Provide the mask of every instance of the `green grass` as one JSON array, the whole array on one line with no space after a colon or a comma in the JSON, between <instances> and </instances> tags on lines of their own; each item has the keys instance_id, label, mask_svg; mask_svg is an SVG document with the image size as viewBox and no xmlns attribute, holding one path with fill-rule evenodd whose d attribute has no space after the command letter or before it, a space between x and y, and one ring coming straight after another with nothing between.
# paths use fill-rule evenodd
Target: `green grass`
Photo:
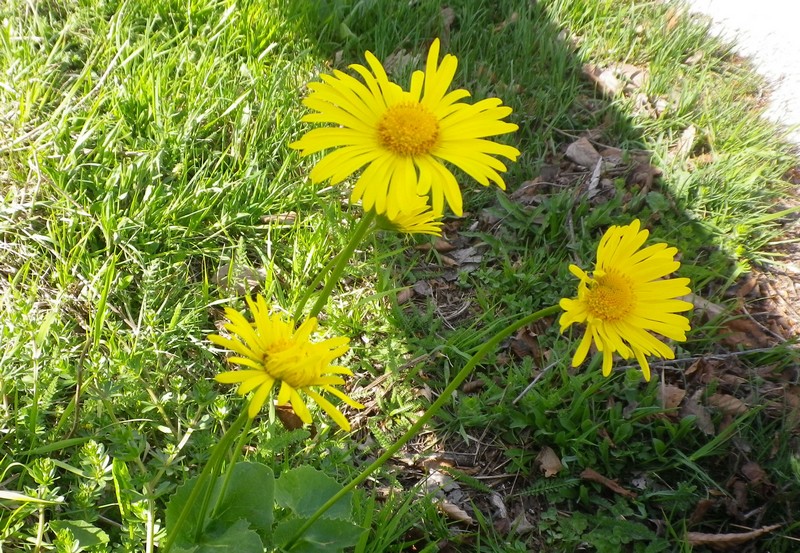
<instances>
[{"instance_id":1,"label":"green grass","mask_svg":"<svg viewBox=\"0 0 800 553\"><path fill-rule=\"evenodd\" d=\"M1 500L0 542L10 550L71 550L63 521L85 521L105 532L110 542L93 550L140 551L162 538L165 502L177 485L196 474L240 408L240 399L211 380L225 365L205 340L226 306L245 307L236 285L245 266L261 273L260 289L273 303L290 312L313 277L346 242L359 211L347 205L346 187L314 188L306 178L315 159L301 159L287 146L309 127L301 123L303 87L321 72L362 62L365 49L384 59L401 48L423 60L428 42L438 35L460 62L455 84L479 98L496 95L513 108L520 130L507 140L523 152L506 175L510 193L560 160L571 138L591 130L594 141L632 153L646 149L663 175L650 189L619 173L602 201L587 199L579 172L542 190L538 202L524 207L504 193L464 182L465 218L447 220L453 243L482 246L482 261L470 272L447 269L440 254L409 248L419 242L381 234L358 251L339 290L322 314L329 333L351 336L352 397L370 405L366 414L352 413L356 431L348 436L320 422L315 436L257 420L246 456L284 472L303 459L343 483L402 433L480 345L509 321L574 293L567 263L591 264L598 237L608 225L640 218L658 240L680 247L682 270L699 296L722 303L726 289L754 265L770 261L768 245L782 229L774 204L785 192L783 175L796 162L774 128L759 119L759 80L699 23L678 14L672 4L565 0L457 0L445 4L456 17L448 26L443 2L195 0L81 0L37 2L10 0L0 6L0 296L2 319L0 472L4 488L59 504ZM555 320L532 329L537 352L520 358L506 345L476 371L479 391L459 394L426 432L407 447L406 456L476 454L461 481L477 524L456 525L420 495L421 463L392 465L360 488L355 517L369 528L357 551L437 551L440 541L462 551L566 551L588 542L598 551L687 551L685 531L732 532L741 528L782 522L782 528L758 542L766 551L791 551L799 530L786 514L800 492L792 414L768 409L770 376L798 364L792 347L728 358L753 409L732 421L712 409L717 436L703 435L693 420L664 413L658 401L659 379L644 385L633 368L603 380L596 365L568 369L575 337L559 337ZM758 520L727 515L724 501L745 460L759 463L776 489L772 500L750 487L750 509L765 506ZM603 67L625 63L647 68L649 78L633 93L604 98L580 72L588 62ZM689 342L676 346L679 358L720 353L720 321L697 321ZM514 516L524 511L535 529L528 534L501 533L493 525L486 486L499 493ZM622 497L578 477L588 467L629 487L642 482L636 499ZM542 479L534 461L544 445L555 449L566 467L556 478ZM435 296L398 305L397 292L419 281L431 281ZM717 501L703 522L690 527L689 517L701 499ZM681 136L693 124L697 138L682 156L674 153ZM664 379L681 383L684 365L666 365ZM727 383L711 382L702 395L729 390ZM543 367L552 364L529 392L519 396ZM416 66L394 68L401 83ZM290 224L266 218L294 211ZM226 266L229 285L215 276ZM651 110L661 99L665 108L659 116Z\"/></svg>"}]
</instances>

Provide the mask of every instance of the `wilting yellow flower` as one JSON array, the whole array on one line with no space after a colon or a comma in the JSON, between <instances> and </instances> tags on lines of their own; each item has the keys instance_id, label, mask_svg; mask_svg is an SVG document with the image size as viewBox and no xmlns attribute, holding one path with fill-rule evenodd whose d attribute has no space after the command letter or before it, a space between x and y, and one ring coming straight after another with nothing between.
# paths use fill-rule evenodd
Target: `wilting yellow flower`
<instances>
[{"instance_id":1,"label":"wilting yellow flower","mask_svg":"<svg viewBox=\"0 0 800 553\"><path fill-rule=\"evenodd\" d=\"M483 185L488 186L491 180L504 190L505 184L498 171L506 171L505 165L493 156L503 156L514 161L520 153L516 148L491 141L486 138L516 131L518 126L501 120L512 112L500 99L490 98L471 104L457 101L470 95L468 91L459 89L448 92L457 68L457 58L448 54L438 63L440 44L437 38L429 50L425 71L414 71L408 92L390 81L381 63L370 51L365 54L369 68L355 63L349 67L362 77L364 83L340 71L320 76L322 82L308 84L312 92L302 103L316 112L303 117L304 121L336 125L311 130L290 146L307 155L333 148L312 170L310 176L313 183L330 179L332 184L338 183L365 166L352 191L351 202L362 201L364 209L388 214L391 219L417 196L431 196L433 212L442 213L445 199L456 215L462 215L462 199L458 183L444 162L455 165Z\"/></svg>"},{"instance_id":2,"label":"wilting yellow flower","mask_svg":"<svg viewBox=\"0 0 800 553\"><path fill-rule=\"evenodd\" d=\"M441 215L437 215L427 203L427 199L422 197L417 196L415 202L407 208L404 208L393 217L385 216L379 216L378 221L378 225L384 229L407 234L427 234L437 236L441 236Z\"/></svg>"},{"instance_id":3,"label":"wilting yellow flower","mask_svg":"<svg viewBox=\"0 0 800 553\"><path fill-rule=\"evenodd\" d=\"M650 370L646 356L650 355L668 359L675 358L672 349L649 332L653 332L677 341L685 341L690 325L686 317L675 314L692 309L692 303L675 299L690 293L688 278L662 279L678 269L681 264L673 258L678 250L662 242L640 250L649 235L647 230L640 230L640 222L636 220L626 226L613 226L606 231L597 249L597 264L591 276L575 265L570 265L569 270L580 279L577 298L560 300L560 305L564 310L560 322L562 332L573 323L586 323L586 330L571 364L576 367L586 358L592 340L603 354L603 375L608 376L611 371L613 354L618 352L625 360L635 356L641 366L645 380L650 380Z\"/></svg>"},{"instance_id":4,"label":"wilting yellow flower","mask_svg":"<svg viewBox=\"0 0 800 553\"><path fill-rule=\"evenodd\" d=\"M311 415L299 391L312 399L344 430L350 430L350 424L337 407L311 388L316 386L337 397L350 406L359 409L365 407L351 399L334 386L345 384L341 375L352 375L351 371L344 367L331 365L332 361L347 352L349 339L345 337L337 337L313 343L310 339L317 326L316 318L308 319L296 330L292 321L277 313L270 313L263 296L259 296L255 302L247 300L255 321L251 324L244 316L232 309L226 308L225 313L230 322L223 326L231 333L232 339L213 334L208 336L209 341L240 355L231 357L229 361L247 368L218 374L214 379L225 384L240 383L236 393L243 395L255 390L250 403L248 415L252 418L258 413L275 385L280 385L276 403L280 405L291 404L295 412L304 423L312 423Z\"/></svg>"}]
</instances>

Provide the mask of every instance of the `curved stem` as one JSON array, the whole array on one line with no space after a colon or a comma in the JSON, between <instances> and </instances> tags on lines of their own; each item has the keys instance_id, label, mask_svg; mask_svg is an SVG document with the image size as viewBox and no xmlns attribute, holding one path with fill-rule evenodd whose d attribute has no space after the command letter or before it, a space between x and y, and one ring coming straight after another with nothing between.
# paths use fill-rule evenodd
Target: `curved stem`
<instances>
[{"instance_id":1,"label":"curved stem","mask_svg":"<svg viewBox=\"0 0 800 553\"><path fill-rule=\"evenodd\" d=\"M337 256L337 262L330 274L323 289L307 317L308 318L316 317L324 306L335 285L340 279L345 268L349 260L356 248L370 229L375 216L375 211L367 211L363 215L361 220L354 232L345 248ZM302 305L295 311L295 321L299 320L301 313Z\"/></svg>"},{"instance_id":2,"label":"curved stem","mask_svg":"<svg viewBox=\"0 0 800 553\"><path fill-rule=\"evenodd\" d=\"M379 457L325 503L297 530L291 540L286 544L285 549L290 550L297 540L331 507L387 461L421 430L424 425L439 411L442 406L450 400L453 393L469 375L478 363L488 354L494 350L499 343L518 329L544 317L557 313L561 309L557 304L535 312L517 321L502 329L484 344L470 359L467 363L456 375L436 400L416 422L391 446Z\"/></svg>"}]
</instances>

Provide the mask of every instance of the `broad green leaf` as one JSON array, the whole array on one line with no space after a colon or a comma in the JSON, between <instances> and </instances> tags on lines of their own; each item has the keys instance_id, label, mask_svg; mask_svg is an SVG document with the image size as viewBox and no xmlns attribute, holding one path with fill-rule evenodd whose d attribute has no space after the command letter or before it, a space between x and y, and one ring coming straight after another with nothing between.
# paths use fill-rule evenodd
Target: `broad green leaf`
<instances>
[{"instance_id":1,"label":"broad green leaf","mask_svg":"<svg viewBox=\"0 0 800 553\"><path fill-rule=\"evenodd\" d=\"M241 518L249 521L253 529L266 533L270 532L273 522L274 496L274 476L271 468L259 463L242 462L236 463L225 494L220 503L215 516L215 520L224 523L231 523ZM224 476L220 476L217 480L216 490L211 500L218 495Z\"/></svg>"},{"instance_id":2,"label":"broad green leaf","mask_svg":"<svg viewBox=\"0 0 800 553\"><path fill-rule=\"evenodd\" d=\"M215 535L205 535L197 544L179 544L172 548L172 553L263 553L264 546L258 534L248 528L250 524L245 520L239 520L225 528L223 532Z\"/></svg>"},{"instance_id":3,"label":"broad green leaf","mask_svg":"<svg viewBox=\"0 0 800 553\"><path fill-rule=\"evenodd\" d=\"M298 517L311 517L328 499L341 490L343 486L326 474L308 465L302 465L283 473L275 482L275 501L282 507L288 508ZM339 500L322 516L329 519L351 519L352 507L352 494L349 493Z\"/></svg>"},{"instance_id":4,"label":"broad green leaf","mask_svg":"<svg viewBox=\"0 0 800 553\"><path fill-rule=\"evenodd\" d=\"M65 530L69 530L82 549L93 547L103 544L109 543L109 537L105 532L86 521L80 520L69 521L65 520L52 520L49 525L52 531Z\"/></svg>"},{"instance_id":5,"label":"broad green leaf","mask_svg":"<svg viewBox=\"0 0 800 553\"><path fill-rule=\"evenodd\" d=\"M274 478L272 470L263 464L243 462L234 466L225 494L221 499L213 519L204 523L204 518L211 518L211 511L224 483L225 475L218 477L214 483L214 487L205 516L201 516L199 500L190 506L189 515L182 527L175 543L177 547L190 548L201 543L209 543L210 538L226 535L230 527L237 525L243 520L253 529L268 535L273 522L274 494L273 496ZM196 476L180 486L170 499L166 511L166 528L168 533L175 526L197 480ZM204 529L199 541L195 541L198 527L202 524Z\"/></svg>"},{"instance_id":6,"label":"broad green leaf","mask_svg":"<svg viewBox=\"0 0 800 553\"><path fill-rule=\"evenodd\" d=\"M321 519L317 520L289 550L293 553L335 553L341 551L345 548L353 546L357 543L364 529L346 520ZM278 524L273 535L274 542L280 546L284 546L294 535L306 519L298 518L292 518Z\"/></svg>"}]
</instances>

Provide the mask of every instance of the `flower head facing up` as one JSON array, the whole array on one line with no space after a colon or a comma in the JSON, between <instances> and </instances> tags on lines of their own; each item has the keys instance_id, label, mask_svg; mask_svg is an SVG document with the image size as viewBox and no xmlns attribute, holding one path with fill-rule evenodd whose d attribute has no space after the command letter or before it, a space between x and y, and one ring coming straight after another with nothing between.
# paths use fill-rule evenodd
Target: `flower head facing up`
<instances>
[{"instance_id":1,"label":"flower head facing up","mask_svg":"<svg viewBox=\"0 0 800 553\"><path fill-rule=\"evenodd\" d=\"M275 385L280 384L276 402L279 405L291 404L298 417L306 424L312 423L311 415L299 391L312 399L342 428L349 431L350 424L338 408L311 387L317 387L337 397L352 407L360 409L364 406L352 400L336 387L345 383L341 375L352 375L351 371L344 367L331 365L333 361L348 351L348 337L338 337L316 342L311 342L311 335L316 329L317 321L313 318L307 320L296 330L293 323L278 313L270 313L263 296L259 296L255 302L247 299L255 322L250 323L244 316L232 309L226 308L225 313L230 322L223 327L231 333L231 338L213 334L208 336L208 340L239 355L228 358L231 363L241 365L244 369L219 373L215 378L219 382L228 384L239 383L237 393L244 395L255 390L250 403L248 415L252 418L258 413Z\"/></svg>"},{"instance_id":2,"label":"flower head facing up","mask_svg":"<svg viewBox=\"0 0 800 553\"><path fill-rule=\"evenodd\" d=\"M406 234L425 234L437 236L441 236L441 226L442 228L441 216L434 212L431 207L427 204L427 198L417 196L415 201L407 207L405 207L393 217L386 215L380 215L378 218L378 226L383 229Z\"/></svg>"},{"instance_id":3,"label":"flower head facing up","mask_svg":"<svg viewBox=\"0 0 800 553\"><path fill-rule=\"evenodd\" d=\"M461 192L454 176L444 163L455 165L483 185L488 186L492 181L504 190L505 184L499 173L507 169L495 156L502 156L514 162L520 154L516 148L491 141L486 138L516 131L517 125L502 121L512 110L495 97L470 104L458 102L470 94L461 88L447 93L457 69L457 59L452 55L445 55L439 64L440 43L436 38L429 51L425 71L414 71L408 92L389 80L378 58L368 51L365 55L369 68L355 63L350 66L364 82L340 71L320 77L322 81L308 84L312 92L304 101L305 106L317 112L304 116L303 121L336 125L311 130L290 146L307 155L331 149L310 172L311 180L316 183L329 179L335 185L365 166L351 193L351 203L361 200L364 208L393 218L420 196L430 196L433 211L442 214L445 201L458 216L462 214Z\"/></svg>"},{"instance_id":4,"label":"flower head facing up","mask_svg":"<svg viewBox=\"0 0 800 553\"><path fill-rule=\"evenodd\" d=\"M680 263L674 259L677 249L661 242L641 249L650 233L646 230L640 230L640 222L636 220L626 226L613 226L606 231L597 249L597 264L591 276L575 265L570 265L570 272L580 279L577 298L560 300L560 307L565 310L560 319L561 332L574 323L586 324L586 330L573 358L572 365L577 366L583 362L593 341L603 356L603 375L609 376L612 366L613 354L617 353L626 359L635 357L640 365L645 379L649 381L650 371L647 355L670 359L675 358L672 349L650 332L678 341L685 341L690 326L687 318L676 313L688 311L693 307L691 303L677 299L690 293L688 278L663 279L679 268Z\"/></svg>"}]
</instances>

